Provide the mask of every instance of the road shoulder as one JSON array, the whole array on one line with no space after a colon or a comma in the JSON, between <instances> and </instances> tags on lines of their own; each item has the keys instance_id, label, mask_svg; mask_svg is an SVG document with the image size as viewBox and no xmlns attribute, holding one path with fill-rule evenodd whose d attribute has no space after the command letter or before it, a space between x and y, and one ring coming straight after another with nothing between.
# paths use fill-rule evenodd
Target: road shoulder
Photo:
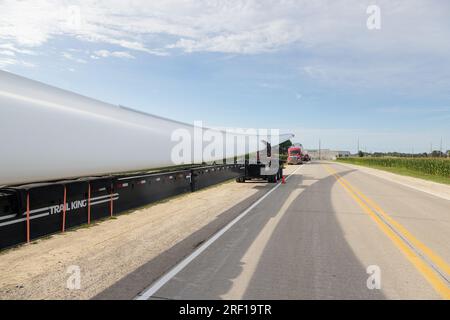
<instances>
[{"instance_id":1,"label":"road shoulder","mask_svg":"<svg viewBox=\"0 0 450 320\"><path fill-rule=\"evenodd\" d=\"M400 175L385 171L381 170L358 165L350 164L339 162L328 162L334 164L345 166L389 181L420 191L427 193L446 200L450 200L450 186L434 182L412 177Z\"/></svg>"}]
</instances>

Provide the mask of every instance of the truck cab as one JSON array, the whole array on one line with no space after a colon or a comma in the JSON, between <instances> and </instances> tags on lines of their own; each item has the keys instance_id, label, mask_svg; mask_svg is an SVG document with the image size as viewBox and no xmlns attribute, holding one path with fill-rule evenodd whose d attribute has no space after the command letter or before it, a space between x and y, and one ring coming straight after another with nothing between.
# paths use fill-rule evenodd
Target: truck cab
<instances>
[{"instance_id":1,"label":"truck cab","mask_svg":"<svg viewBox=\"0 0 450 320\"><path fill-rule=\"evenodd\" d=\"M287 164L294 164L292 165L302 164L303 162L303 151L301 146L295 146L288 148L288 151Z\"/></svg>"}]
</instances>

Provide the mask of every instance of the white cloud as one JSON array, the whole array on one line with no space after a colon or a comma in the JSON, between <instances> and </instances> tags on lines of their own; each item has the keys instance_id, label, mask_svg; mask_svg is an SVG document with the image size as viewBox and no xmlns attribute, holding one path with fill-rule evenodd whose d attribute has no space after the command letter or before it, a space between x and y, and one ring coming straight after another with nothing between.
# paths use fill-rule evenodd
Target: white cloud
<instances>
[{"instance_id":1,"label":"white cloud","mask_svg":"<svg viewBox=\"0 0 450 320\"><path fill-rule=\"evenodd\" d=\"M0 58L0 68L3 68L9 65L12 65L17 64L17 60L9 58Z\"/></svg>"},{"instance_id":2,"label":"white cloud","mask_svg":"<svg viewBox=\"0 0 450 320\"><path fill-rule=\"evenodd\" d=\"M295 4L287 2L279 3L272 1L261 3L257 1L236 1L232 3L225 1L172 0L168 1L134 1L131 6L128 2L118 1L97 1L89 0L77 2L79 17L75 17L78 23L73 24L74 5L70 6L65 2L53 0L40 0L31 2L6 0L1 3L0 38L12 40L19 45L27 47L36 47L48 42L51 38L62 35L73 36L87 41L108 43L132 50L136 50L158 55L168 55L168 48L179 48L188 52L199 51L208 51L242 53L252 53L267 52L298 41L301 36L301 29L298 19L285 16ZM161 40L153 43L156 38ZM165 35L169 39L162 39Z\"/></svg>"},{"instance_id":3,"label":"white cloud","mask_svg":"<svg viewBox=\"0 0 450 320\"><path fill-rule=\"evenodd\" d=\"M289 21L284 21L280 20L253 26L248 29L240 32L220 34L216 36L204 37L196 39L188 39L182 38L172 45L166 46L169 48L180 48L187 52L204 51L230 53L253 54L274 51L286 45L297 42L301 39L301 27L296 23Z\"/></svg>"},{"instance_id":4,"label":"white cloud","mask_svg":"<svg viewBox=\"0 0 450 320\"><path fill-rule=\"evenodd\" d=\"M91 56L91 58L96 59L97 59L100 57L106 58L108 57L125 58L130 59L134 59L135 57L128 52L122 51L113 51L103 50L99 50L94 52L95 55Z\"/></svg>"},{"instance_id":5,"label":"white cloud","mask_svg":"<svg viewBox=\"0 0 450 320\"><path fill-rule=\"evenodd\" d=\"M307 75L312 78L319 79L326 79L327 77L326 71L323 67L319 66L313 66L307 65L309 66L304 66L301 71Z\"/></svg>"},{"instance_id":6,"label":"white cloud","mask_svg":"<svg viewBox=\"0 0 450 320\"><path fill-rule=\"evenodd\" d=\"M92 52L99 51L107 45L109 57L131 58L137 52L160 56L182 53L213 52L224 53L230 56L271 53L287 49L298 54L289 56L296 64L292 66L303 77L329 85L353 86L367 90L381 86L404 87L403 93L419 87L422 92L441 91L450 85L450 29L448 23L450 16L450 2L434 0L376 0L381 9L381 30L371 31L366 28L367 8L374 0L237 0L233 1L209 0L135 0L131 2L119 0L94 0L72 1L45 0L25 1L3 0L0 4L0 49L14 52L16 55L33 54L42 46L59 37L70 38L88 42ZM76 57L74 53L64 58L82 63L87 61ZM93 53L89 53L85 56L94 59L102 57Z\"/></svg>"},{"instance_id":7,"label":"white cloud","mask_svg":"<svg viewBox=\"0 0 450 320\"><path fill-rule=\"evenodd\" d=\"M15 65L19 66L29 68L35 67L36 65L32 63L25 61L13 58L8 58L0 57L0 68L3 69L8 68L6 67Z\"/></svg>"},{"instance_id":8,"label":"white cloud","mask_svg":"<svg viewBox=\"0 0 450 320\"><path fill-rule=\"evenodd\" d=\"M138 0L131 2L115 0L95 0L73 1L69 4L65 1L51 0L21 1L5 0L0 3L2 15L0 19L0 38L24 47L37 47L58 36L71 36L87 41L107 43L131 50L135 50L157 55L166 55L175 48L188 52L206 51L245 54L265 53L299 43L305 48L350 49L383 51L390 48L396 48L406 52L412 48L429 52L448 52L450 31L447 27L449 4L436 1L412 0L408 1L394 0L377 0L382 12L382 29L377 34L366 29L366 7L374 1L364 0L317 0L313 1L303 0L268 0L264 1L250 0L223 1L199 0L168 0L152 1Z\"/></svg>"},{"instance_id":9,"label":"white cloud","mask_svg":"<svg viewBox=\"0 0 450 320\"><path fill-rule=\"evenodd\" d=\"M62 55L65 59L77 62L78 63L82 63L82 64L86 63L86 60L80 58L74 57L71 53L65 52L63 52Z\"/></svg>"},{"instance_id":10,"label":"white cloud","mask_svg":"<svg viewBox=\"0 0 450 320\"><path fill-rule=\"evenodd\" d=\"M32 55L36 55L36 52L32 51L33 50L21 49L17 48L14 44L10 43L0 43L0 49L4 49L10 51L21 54Z\"/></svg>"},{"instance_id":11,"label":"white cloud","mask_svg":"<svg viewBox=\"0 0 450 320\"><path fill-rule=\"evenodd\" d=\"M13 56L15 56L15 53L13 51L5 50L0 50L0 55Z\"/></svg>"}]
</instances>

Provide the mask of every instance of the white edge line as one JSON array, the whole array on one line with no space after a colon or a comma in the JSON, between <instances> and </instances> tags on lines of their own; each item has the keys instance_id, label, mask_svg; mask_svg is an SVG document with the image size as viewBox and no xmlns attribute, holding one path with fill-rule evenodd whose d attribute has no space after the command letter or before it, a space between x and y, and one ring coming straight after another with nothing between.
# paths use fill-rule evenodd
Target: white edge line
<instances>
[{"instance_id":1,"label":"white edge line","mask_svg":"<svg viewBox=\"0 0 450 320\"><path fill-rule=\"evenodd\" d=\"M148 300L152 296L162 287L181 271L191 262L197 257L219 238L234 225L245 216L254 208L266 198L274 191L282 185L282 183L278 183L271 189L254 203L243 212L215 234L208 240L202 245L176 265L168 272L160 278L149 287L135 297L134 300ZM286 181L301 168L302 167L297 167L290 175L286 177Z\"/></svg>"}]
</instances>

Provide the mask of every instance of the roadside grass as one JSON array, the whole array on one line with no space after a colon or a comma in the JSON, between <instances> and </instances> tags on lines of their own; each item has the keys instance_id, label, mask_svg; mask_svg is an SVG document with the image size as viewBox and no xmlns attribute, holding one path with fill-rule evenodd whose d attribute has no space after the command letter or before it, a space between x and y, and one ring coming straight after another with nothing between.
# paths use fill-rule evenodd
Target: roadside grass
<instances>
[{"instance_id":1,"label":"roadside grass","mask_svg":"<svg viewBox=\"0 0 450 320\"><path fill-rule=\"evenodd\" d=\"M390 166L389 167L372 163L366 162L357 157L356 159L350 158L343 159L337 159L336 161L338 162L354 164L381 170L396 174L417 178L434 182L450 185L450 176L446 176L434 175L422 172L409 168ZM450 161L449 159L445 161Z\"/></svg>"}]
</instances>

